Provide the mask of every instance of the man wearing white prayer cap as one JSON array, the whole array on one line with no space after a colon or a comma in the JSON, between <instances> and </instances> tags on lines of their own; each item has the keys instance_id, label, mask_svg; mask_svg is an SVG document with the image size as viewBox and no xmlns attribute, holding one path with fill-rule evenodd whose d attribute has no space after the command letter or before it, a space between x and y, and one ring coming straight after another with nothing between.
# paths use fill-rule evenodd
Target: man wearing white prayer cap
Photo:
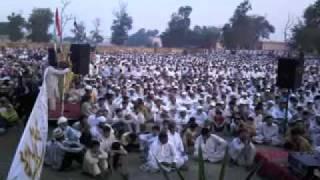
<instances>
[{"instance_id":1,"label":"man wearing white prayer cap","mask_svg":"<svg viewBox=\"0 0 320 180\"><path fill-rule=\"evenodd\" d=\"M105 125L107 121L105 117L104 116L101 116L97 117L98 122L99 122L97 126L94 126L90 128L90 130L92 137L98 140L99 141L101 141L103 137L103 128Z\"/></svg>"},{"instance_id":2,"label":"man wearing white prayer cap","mask_svg":"<svg viewBox=\"0 0 320 180\"><path fill-rule=\"evenodd\" d=\"M193 116L196 120L196 123L200 126L202 127L204 125L205 121L209 120L208 119L208 116L206 112L203 111L203 106L198 106L196 110L197 111L194 111L191 115L192 118Z\"/></svg>"},{"instance_id":3,"label":"man wearing white prayer cap","mask_svg":"<svg viewBox=\"0 0 320 180\"><path fill-rule=\"evenodd\" d=\"M56 103L57 103L56 99L61 97L60 96L59 85L59 76L63 76L69 72L70 70L69 68L61 69L51 66L50 65L47 69L46 80L48 94L49 104L49 109L54 111L55 109L56 111Z\"/></svg>"},{"instance_id":4,"label":"man wearing white prayer cap","mask_svg":"<svg viewBox=\"0 0 320 180\"><path fill-rule=\"evenodd\" d=\"M81 133L75 129L68 125L68 119L66 117L62 116L60 118L59 116L57 123L58 127L62 129L64 134L64 136L67 140L77 142L79 142L79 139L81 135Z\"/></svg>"},{"instance_id":5,"label":"man wearing white prayer cap","mask_svg":"<svg viewBox=\"0 0 320 180\"><path fill-rule=\"evenodd\" d=\"M184 127L185 129L185 127L187 124L190 118L187 112L187 108L182 106L178 108L178 111L176 115L174 120L175 120L176 125L179 132L181 132Z\"/></svg>"}]
</instances>

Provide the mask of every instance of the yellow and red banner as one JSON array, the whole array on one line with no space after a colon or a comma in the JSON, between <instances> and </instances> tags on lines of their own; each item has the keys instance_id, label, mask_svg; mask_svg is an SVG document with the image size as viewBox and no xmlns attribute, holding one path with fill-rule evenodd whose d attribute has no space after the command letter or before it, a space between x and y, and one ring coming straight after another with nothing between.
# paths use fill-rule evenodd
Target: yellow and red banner
<instances>
[{"instance_id":1,"label":"yellow and red banner","mask_svg":"<svg viewBox=\"0 0 320 180\"><path fill-rule=\"evenodd\" d=\"M41 176L42 169L46 150L46 146L48 131L48 102L47 87L45 82L47 71L46 70L41 88L31 113L24 131L22 135L18 146L8 175L7 180L39 180Z\"/></svg>"}]
</instances>

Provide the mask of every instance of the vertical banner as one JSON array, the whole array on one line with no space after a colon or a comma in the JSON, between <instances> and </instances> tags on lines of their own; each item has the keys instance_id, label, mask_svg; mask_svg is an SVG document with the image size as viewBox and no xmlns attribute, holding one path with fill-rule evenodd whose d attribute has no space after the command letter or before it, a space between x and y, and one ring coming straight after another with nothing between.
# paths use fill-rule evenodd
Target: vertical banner
<instances>
[{"instance_id":1,"label":"vertical banner","mask_svg":"<svg viewBox=\"0 0 320 180\"><path fill-rule=\"evenodd\" d=\"M59 8L56 8L55 19L55 25L56 29L55 27L57 35L59 38L61 44L62 42L61 43L62 38L62 32L60 19L59 15L60 16L58 9Z\"/></svg>"},{"instance_id":2,"label":"vertical banner","mask_svg":"<svg viewBox=\"0 0 320 180\"><path fill-rule=\"evenodd\" d=\"M44 76L41 88L31 113L24 131L22 135L18 146L8 175L7 180L39 180L41 176L42 169L46 150L46 145L48 130L48 104L47 87L45 79L47 74L47 70L45 70Z\"/></svg>"}]
</instances>

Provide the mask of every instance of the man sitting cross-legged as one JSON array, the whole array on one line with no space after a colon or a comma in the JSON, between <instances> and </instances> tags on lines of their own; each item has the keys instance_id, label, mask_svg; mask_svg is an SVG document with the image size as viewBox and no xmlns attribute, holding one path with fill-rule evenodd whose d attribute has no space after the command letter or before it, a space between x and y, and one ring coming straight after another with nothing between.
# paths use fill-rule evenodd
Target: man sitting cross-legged
<instances>
[{"instance_id":1,"label":"man sitting cross-legged","mask_svg":"<svg viewBox=\"0 0 320 180\"><path fill-rule=\"evenodd\" d=\"M178 167L178 168L182 166L184 164L181 164L177 163L177 156L176 151L174 147L170 142L169 144L168 136L167 132L161 132L158 137L158 139L154 141L150 147L148 157L147 163L141 167L143 170L151 172L156 172L160 170L160 168L164 169L165 171L169 172L173 170Z\"/></svg>"},{"instance_id":2,"label":"man sitting cross-legged","mask_svg":"<svg viewBox=\"0 0 320 180\"><path fill-rule=\"evenodd\" d=\"M210 134L210 132L208 128L203 128L201 131L201 135L196 139L195 146L195 151L194 156L197 158L199 154L199 148L201 148L203 155L203 159L210 162L215 163L220 161L224 158L225 152L225 150L227 146L227 142L222 138L216 135L212 134Z\"/></svg>"},{"instance_id":3,"label":"man sitting cross-legged","mask_svg":"<svg viewBox=\"0 0 320 180\"><path fill-rule=\"evenodd\" d=\"M252 165L256 154L256 149L254 145L251 140L251 138L247 130L245 129L241 129L239 133L239 137L234 138L230 144L229 147L229 154L231 158L232 162L241 166L246 166L248 167Z\"/></svg>"},{"instance_id":4,"label":"man sitting cross-legged","mask_svg":"<svg viewBox=\"0 0 320 180\"><path fill-rule=\"evenodd\" d=\"M262 123L257 134L257 136L253 137L254 142L255 142L259 144L268 144L276 146L276 145L280 145L281 143L279 136L279 129L277 124L273 123L273 120L271 116L267 116L264 123Z\"/></svg>"}]
</instances>

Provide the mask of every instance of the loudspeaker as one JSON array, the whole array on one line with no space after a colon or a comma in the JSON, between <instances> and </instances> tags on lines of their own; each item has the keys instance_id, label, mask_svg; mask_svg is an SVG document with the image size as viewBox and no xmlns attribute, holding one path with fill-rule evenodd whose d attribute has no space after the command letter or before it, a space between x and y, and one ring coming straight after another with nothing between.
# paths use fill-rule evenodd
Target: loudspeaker
<instances>
[{"instance_id":1,"label":"loudspeaker","mask_svg":"<svg viewBox=\"0 0 320 180\"><path fill-rule=\"evenodd\" d=\"M76 74L78 74L85 75L89 73L90 55L90 45L88 44L72 44L70 48L71 55L70 57L72 64L72 71Z\"/></svg>"},{"instance_id":2,"label":"loudspeaker","mask_svg":"<svg viewBox=\"0 0 320 180\"><path fill-rule=\"evenodd\" d=\"M303 75L304 67L304 59L284 58L280 58L278 61L277 81L277 85L279 88L294 89L299 88L301 84Z\"/></svg>"},{"instance_id":3,"label":"loudspeaker","mask_svg":"<svg viewBox=\"0 0 320 180\"><path fill-rule=\"evenodd\" d=\"M299 179L305 180L309 180L313 177L320 165L320 158L319 154L308 153L304 153L298 152L300 153L289 153L288 157L288 161L289 167L290 172L299 177Z\"/></svg>"},{"instance_id":4,"label":"loudspeaker","mask_svg":"<svg viewBox=\"0 0 320 180\"><path fill-rule=\"evenodd\" d=\"M185 55L183 56L188 55L188 51L189 50L185 49L182 51L182 55Z\"/></svg>"},{"instance_id":5,"label":"loudspeaker","mask_svg":"<svg viewBox=\"0 0 320 180\"><path fill-rule=\"evenodd\" d=\"M48 48L48 64L51 66L55 67L57 66L57 62L56 53L54 48Z\"/></svg>"}]
</instances>

